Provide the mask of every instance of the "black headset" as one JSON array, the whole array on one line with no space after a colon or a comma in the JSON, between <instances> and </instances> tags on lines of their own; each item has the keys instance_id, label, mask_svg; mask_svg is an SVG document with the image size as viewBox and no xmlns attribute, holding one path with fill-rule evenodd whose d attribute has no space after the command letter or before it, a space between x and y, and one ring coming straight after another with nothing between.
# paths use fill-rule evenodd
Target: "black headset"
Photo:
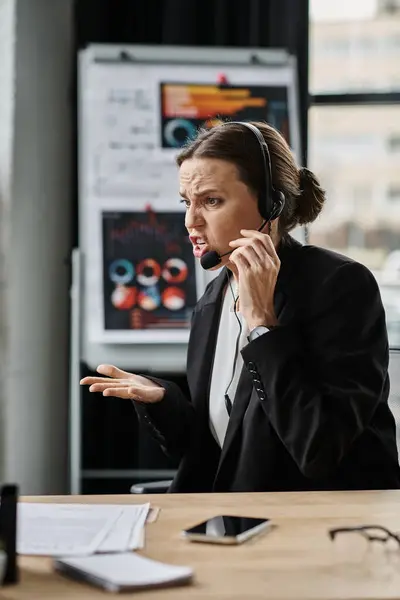
<instances>
[{"instance_id":1,"label":"black headset","mask_svg":"<svg viewBox=\"0 0 400 600\"><path fill-rule=\"evenodd\" d=\"M220 125L225 127L234 124L243 126L252 132L258 141L262 155L264 175L264 188L258 196L258 209L264 221L257 231L261 231L265 225L280 216L285 204L285 196L283 192L274 188L272 180L272 171L270 154L267 143L259 129L251 123L239 121L228 121ZM220 255L215 251L210 251L204 254L200 260L202 266L205 270L216 267L221 262L221 258L229 254L234 251L232 250Z\"/></svg>"},{"instance_id":2,"label":"black headset","mask_svg":"<svg viewBox=\"0 0 400 600\"><path fill-rule=\"evenodd\" d=\"M242 125L252 132L259 143L263 159L264 171L264 188L258 198L258 206L261 216L268 222L273 220L280 216L285 204L285 194L280 190L275 189L272 179L272 170L270 153L266 141L260 131L254 124L240 121L232 121L230 122L225 122L224 126L232 124Z\"/></svg>"}]
</instances>

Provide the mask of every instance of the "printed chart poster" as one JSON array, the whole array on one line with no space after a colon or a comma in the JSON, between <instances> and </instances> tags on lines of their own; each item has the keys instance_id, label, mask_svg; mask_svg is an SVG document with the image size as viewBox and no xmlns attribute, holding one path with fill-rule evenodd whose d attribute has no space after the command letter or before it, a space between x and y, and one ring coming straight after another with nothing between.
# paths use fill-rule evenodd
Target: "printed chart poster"
<instances>
[{"instance_id":1,"label":"printed chart poster","mask_svg":"<svg viewBox=\"0 0 400 600\"><path fill-rule=\"evenodd\" d=\"M184 330L189 328L192 312L197 299L196 290L195 264L191 246L184 224L184 212L153 212L149 210L145 212L102 212L103 243L104 330L147 330L151 338L150 332L156 330Z\"/></svg>"},{"instance_id":2,"label":"printed chart poster","mask_svg":"<svg viewBox=\"0 0 400 600\"><path fill-rule=\"evenodd\" d=\"M287 87L283 86L243 86L162 82L160 86L161 98L161 144L163 148L180 148L190 138L194 137L199 127L212 127L223 121L266 121L280 131L290 145Z\"/></svg>"}]
</instances>

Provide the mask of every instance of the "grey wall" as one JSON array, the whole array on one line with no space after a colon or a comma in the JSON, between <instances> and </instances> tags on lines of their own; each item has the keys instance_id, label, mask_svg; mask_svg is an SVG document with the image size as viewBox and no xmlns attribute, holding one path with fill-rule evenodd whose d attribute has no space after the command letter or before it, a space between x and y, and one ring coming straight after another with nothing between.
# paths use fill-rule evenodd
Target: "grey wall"
<instances>
[{"instance_id":1,"label":"grey wall","mask_svg":"<svg viewBox=\"0 0 400 600\"><path fill-rule=\"evenodd\" d=\"M8 332L6 316L6 251L8 243L9 204L10 196L13 123L14 93L14 70L15 24L15 0L0 0L0 381L4 383L0 388L0 479L3 474L5 449L4 444L4 431L5 427L4 414L4 385L6 374L6 354L8 339Z\"/></svg>"},{"instance_id":2,"label":"grey wall","mask_svg":"<svg viewBox=\"0 0 400 600\"><path fill-rule=\"evenodd\" d=\"M0 386L2 411L3 467L3 480L18 482L22 494L63 493L67 488L67 440L69 271L65 263L70 251L71 161L70 119L71 101L70 93L72 50L72 0L0 0L0 7L15 4L15 19L5 54L9 56L14 38L14 62L11 175L6 199L8 206L4 277L6 286L2 317L6 332L2 340L2 355L6 357L4 386ZM7 122L11 123L9 107L0 106L0 128L8 108ZM4 53L0 51L0 60L4 60Z\"/></svg>"}]
</instances>

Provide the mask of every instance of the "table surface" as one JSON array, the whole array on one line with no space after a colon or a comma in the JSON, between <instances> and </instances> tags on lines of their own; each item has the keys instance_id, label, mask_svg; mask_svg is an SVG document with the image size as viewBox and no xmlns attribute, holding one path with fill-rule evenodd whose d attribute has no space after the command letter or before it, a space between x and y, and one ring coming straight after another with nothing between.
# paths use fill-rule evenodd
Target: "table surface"
<instances>
[{"instance_id":1,"label":"table surface","mask_svg":"<svg viewBox=\"0 0 400 600\"><path fill-rule=\"evenodd\" d=\"M188 586L136 592L122 596L151 599L160 598L182 600L213 598L220 600L277 599L369 599L400 598L400 550L396 548L390 551L380 544L369 545L357 534L345 534L332 543L327 533L328 528L355 525L376 524L383 525L394 531L400 531L400 491L281 493L223 494L171 494L144 496L132 495L23 497L21 501L38 502L134 503L151 502L152 506L162 508L156 521L147 525L145 547L140 553L153 559L179 565L190 565L195 571L194 583ZM1 600L104 598L108 593L84 583L74 582L54 572L50 558L21 556L19 560L21 578L19 585L2 588L0 592ZM272 531L255 538L239 546L225 546L190 542L179 537L181 529L218 514L230 514L271 518L276 526Z\"/></svg>"}]
</instances>

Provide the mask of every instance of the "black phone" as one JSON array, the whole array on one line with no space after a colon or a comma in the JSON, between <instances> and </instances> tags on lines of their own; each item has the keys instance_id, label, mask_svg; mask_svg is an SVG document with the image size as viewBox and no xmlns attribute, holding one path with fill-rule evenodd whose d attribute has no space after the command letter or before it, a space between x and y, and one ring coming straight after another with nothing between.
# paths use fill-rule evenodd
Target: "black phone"
<instances>
[{"instance_id":1,"label":"black phone","mask_svg":"<svg viewBox=\"0 0 400 600\"><path fill-rule=\"evenodd\" d=\"M273 527L270 519L262 518L246 517L226 515L219 515L207 520L187 529L183 530L182 536L192 541L225 544L239 544Z\"/></svg>"}]
</instances>

